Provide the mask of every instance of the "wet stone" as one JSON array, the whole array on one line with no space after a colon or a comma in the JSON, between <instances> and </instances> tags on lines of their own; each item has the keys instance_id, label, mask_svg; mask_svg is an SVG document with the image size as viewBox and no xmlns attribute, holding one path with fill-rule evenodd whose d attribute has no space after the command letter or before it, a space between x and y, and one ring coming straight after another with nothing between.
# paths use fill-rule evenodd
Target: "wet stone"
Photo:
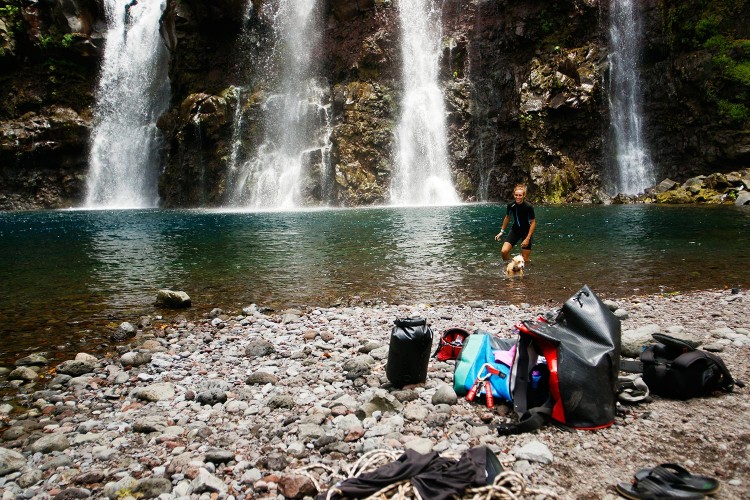
<instances>
[{"instance_id":1,"label":"wet stone","mask_svg":"<svg viewBox=\"0 0 750 500\"><path fill-rule=\"evenodd\" d=\"M122 322L116 330L116 331L111 334L111 339L116 342L120 342L130 338L134 338L137 333L137 328L132 324L128 322Z\"/></svg>"},{"instance_id":2,"label":"wet stone","mask_svg":"<svg viewBox=\"0 0 750 500\"><path fill-rule=\"evenodd\" d=\"M15 366L43 366L48 364L48 360L43 354L35 353L20 359L15 362Z\"/></svg>"}]
</instances>

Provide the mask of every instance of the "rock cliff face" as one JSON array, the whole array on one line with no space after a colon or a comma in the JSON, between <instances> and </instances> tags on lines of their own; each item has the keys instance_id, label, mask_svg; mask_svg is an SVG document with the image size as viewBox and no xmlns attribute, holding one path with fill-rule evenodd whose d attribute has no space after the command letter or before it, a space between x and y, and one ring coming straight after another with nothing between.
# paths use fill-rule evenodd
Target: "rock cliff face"
<instances>
[{"instance_id":1,"label":"rock cliff face","mask_svg":"<svg viewBox=\"0 0 750 500\"><path fill-rule=\"evenodd\" d=\"M455 185L463 200L505 200L515 182L528 182L533 200L551 202L608 200L603 188L613 168L609 128L607 42L608 2L601 0L442 0L443 46L440 75L449 123L448 147ZM170 52L171 107L158 121L166 146L159 190L164 207L218 206L229 203L238 181L232 167L236 155L253 156L263 139L265 109L274 81L267 74L274 57L273 0L253 0L249 11L243 0L168 0L161 24L161 35ZM106 29L103 0L7 0L0 9L0 83L6 97L0 103L0 209L75 206L83 197L97 76ZM658 171L655 178L682 181L700 175L738 170L750 163L750 11L747 2L639 0L645 42L641 70L644 111L644 138ZM316 13L323 27L320 43L314 49L316 71L325 91L320 104L326 111L331 133L325 149L309 152L303 166L303 192L306 203L350 206L387 202L402 88L398 12L396 0L319 0ZM244 124L239 134L233 125L239 118ZM320 168L323 154L331 168Z\"/></svg>"},{"instance_id":2,"label":"rock cliff face","mask_svg":"<svg viewBox=\"0 0 750 500\"><path fill-rule=\"evenodd\" d=\"M103 43L104 27L102 6L94 0L83 1L30 2L3 2L0 8L0 87L2 91L0 102L0 209L52 208L77 205L82 197L87 166L88 141L99 60Z\"/></svg>"},{"instance_id":3,"label":"rock cliff face","mask_svg":"<svg viewBox=\"0 0 750 500\"><path fill-rule=\"evenodd\" d=\"M664 2L650 1L644 3L644 19L645 39L643 72L644 110L647 124L647 138L654 161L660 168L660 178L669 177L684 180L694 175L707 174L714 171L727 172L750 164L750 39L750 1L729 2Z\"/></svg>"}]
</instances>

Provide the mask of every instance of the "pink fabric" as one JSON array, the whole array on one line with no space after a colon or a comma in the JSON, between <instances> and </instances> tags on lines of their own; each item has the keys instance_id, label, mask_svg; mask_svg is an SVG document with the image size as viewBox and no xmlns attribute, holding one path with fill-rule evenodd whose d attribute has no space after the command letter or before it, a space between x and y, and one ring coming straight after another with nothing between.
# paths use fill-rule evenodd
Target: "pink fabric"
<instances>
[{"instance_id":1,"label":"pink fabric","mask_svg":"<svg viewBox=\"0 0 750 500\"><path fill-rule=\"evenodd\" d=\"M516 348L517 346L513 345L510 350L506 351L499 350L497 351L493 351L494 357L496 362L502 363L507 366L512 367L515 356Z\"/></svg>"}]
</instances>

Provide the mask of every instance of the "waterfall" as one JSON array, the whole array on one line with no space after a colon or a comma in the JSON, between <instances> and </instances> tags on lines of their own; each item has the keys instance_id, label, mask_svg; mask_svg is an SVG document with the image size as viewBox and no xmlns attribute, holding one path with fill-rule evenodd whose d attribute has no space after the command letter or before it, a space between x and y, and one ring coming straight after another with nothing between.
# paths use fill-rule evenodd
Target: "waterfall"
<instances>
[{"instance_id":1,"label":"waterfall","mask_svg":"<svg viewBox=\"0 0 750 500\"><path fill-rule=\"evenodd\" d=\"M438 85L439 61L442 37L440 2L435 0L400 0L398 4L401 30L402 74L404 93L401 105L402 112L396 134L397 155L391 186L391 202L400 205L421 205L454 204L459 202L452 181L448 162L446 112L441 91Z\"/></svg>"},{"instance_id":2,"label":"waterfall","mask_svg":"<svg viewBox=\"0 0 750 500\"><path fill-rule=\"evenodd\" d=\"M159 134L155 121L167 108L169 99L168 52L159 34L159 21L167 0L105 0L104 5L108 28L94 118L94 127L91 138L86 202L86 207L132 208L157 206L158 201Z\"/></svg>"},{"instance_id":3,"label":"waterfall","mask_svg":"<svg viewBox=\"0 0 750 500\"><path fill-rule=\"evenodd\" d=\"M254 11L253 0L245 0L246 4L243 13L243 23L240 35L237 42L236 53L234 58L236 68L232 70L238 75L240 82L232 88L231 96L235 98L235 113L234 111L229 164L229 184L233 186L243 152L244 113L243 102L246 91L253 86L245 84L251 79L254 60L247 55L256 52L261 43L254 39L250 25L250 21Z\"/></svg>"},{"instance_id":4,"label":"waterfall","mask_svg":"<svg viewBox=\"0 0 750 500\"><path fill-rule=\"evenodd\" d=\"M231 159L229 181L230 205L254 208L287 209L302 205L306 200L303 188L314 183L321 187L317 197L322 199L328 189L325 179L330 178L330 137L331 133L330 104L326 102L328 94L325 84L315 78L315 52L320 38L317 0L280 0L277 10L273 14L274 48L267 66L267 78L272 88L262 106L264 139L252 156L246 159L237 154ZM241 140L242 112L235 115L234 131L235 143ZM236 103L241 106L241 90ZM263 9L272 8L266 4Z\"/></svg>"},{"instance_id":5,"label":"waterfall","mask_svg":"<svg viewBox=\"0 0 750 500\"><path fill-rule=\"evenodd\" d=\"M641 86L639 79L638 64L640 56L640 20L638 14L636 0L612 0L610 12L609 91L609 103L617 172L616 191L625 194L638 194L654 184L655 178L651 161L642 137Z\"/></svg>"}]
</instances>

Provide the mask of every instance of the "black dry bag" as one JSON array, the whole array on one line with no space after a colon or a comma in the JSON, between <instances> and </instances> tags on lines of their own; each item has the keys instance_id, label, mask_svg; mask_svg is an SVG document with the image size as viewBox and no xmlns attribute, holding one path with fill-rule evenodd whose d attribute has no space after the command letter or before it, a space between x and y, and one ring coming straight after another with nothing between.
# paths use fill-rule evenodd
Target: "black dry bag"
<instances>
[{"instance_id":1,"label":"black dry bag","mask_svg":"<svg viewBox=\"0 0 750 500\"><path fill-rule=\"evenodd\" d=\"M395 387L402 387L406 385L425 383L429 359L432 346L433 334L424 318L395 319L390 338L388 359L386 369L387 378Z\"/></svg>"},{"instance_id":2,"label":"black dry bag","mask_svg":"<svg viewBox=\"0 0 750 500\"><path fill-rule=\"evenodd\" d=\"M579 292L565 302L556 319L527 322L518 325L519 337L514 369L515 377L513 389L514 408L521 418L521 424L498 426L498 431L502 434L531 430L541 425L544 415L549 415L554 422L571 428L582 429L596 429L610 426L615 419L620 358L621 328L620 321L588 287L584 286ZM539 404L534 400L538 395L530 391L538 355L544 355L549 373L540 373L541 378L549 377L549 397L547 402L536 409L529 404Z\"/></svg>"}]
</instances>

